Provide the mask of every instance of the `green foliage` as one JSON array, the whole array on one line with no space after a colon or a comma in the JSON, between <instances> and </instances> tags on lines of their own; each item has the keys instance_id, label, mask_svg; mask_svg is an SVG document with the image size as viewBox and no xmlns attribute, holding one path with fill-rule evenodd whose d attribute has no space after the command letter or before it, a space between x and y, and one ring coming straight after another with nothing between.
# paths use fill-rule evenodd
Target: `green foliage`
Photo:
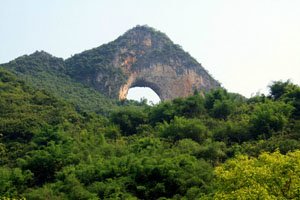
<instances>
[{"instance_id":1,"label":"green foliage","mask_svg":"<svg viewBox=\"0 0 300 200\"><path fill-rule=\"evenodd\" d=\"M75 120L80 120L79 115L72 108L48 94L44 92L33 90L25 85L24 82L15 80L12 74L0 69L0 74L1 78L0 85L1 88L0 93L1 98L0 102L0 132L4 140L11 140L18 141L16 140L26 141L30 140L34 134L38 134L40 130L48 127L57 125L65 120L71 122Z\"/></svg>"},{"instance_id":2,"label":"green foliage","mask_svg":"<svg viewBox=\"0 0 300 200\"><path fill-rule=\"evenodd\" d=\"M20 192L24 191L27 186L28 185L29 185L32 179L32 174L30 171L26 170L27 171L23 171L19 168L16 168L0 167L0 186L1 184L0 191L0 198L1 196L10 197L14 197L18 195L18 192Z\"/></svg>"},{"instance_id":3,"label":"green foliage","mask_svg":"<svg viewBox=\"0 0 300 200\"><path fill-rule=\"evenodd\" d=\"M31 151L22 159L17 160L24 170L29 170L33 173L36 186L37 185L41 185L46 182L54 181L55 172L59 171L62 167L70 163L76 163L76 158L73 158L72 154L67 151L70 151L70 147L66 144L62 146L63 145L57 145L50 143L45 147L39 150L35 150Z\"/></svg>"},{"instance_id":4,"label":"green foliage","mask_svg":"<svg viewBox=\"0 0 300 200\"><path fill-rule=\"evenodd\" d=\"M205 95L205 107L212 117L219 119L227 119L227 117L235 111L235 107L239 105L244 102L244 98L241 96L236 94L230 93L228 93L225 89L219 88L220 89L213 90Z\"/></svg>"},{"instance_id":5,"label":"green foliage","mask_svg":"<svg viewBox=\"0 0 300 200\"><path fill-rule=\"evenodd\" d=\"M213 107L211 111L213 117L220 119L225 119L232 113L233 107L233 103L227 100L225 101L216 100L214 103Z\"/></svg>"},{"instance_id":6,"label":"green foliage","mask_svg":"<svg viewBox=\"0 0 300 200\"><path fill-rule=\"evenodd\" d=\"M270 96L275 100L277 100L281 98L288 93L292 92L296 87L297 86L293 85L289 80L285 82L280 81L276 81L272 83L273 84L269 86L270 90Z\"/></svg>"},{"instance_id":7,"label":"green foliage","mask_svg":"<svg viewBox=\"0 0 300 200\"><path fill-rule=\"evenodd\" d=\"M279 81L275 81L270 87L269 85L271 92L271 98L278 100L279 99L289 103L295 107L293 114L296 118L300 119L300 87L292 83L289 80L285 82Z\"/></svg>"},{"instance_id":8,"label":"green foliage","mask_svg":"<svg viewBox=\"0 0 300 200\"><path fill-rule=\"evenodd\" d=\"M16 59L8 63L2 65L0 66L16 74L28 85L39 90L43 89L52 94L58 98L62 98L75 105L76 109L83 111L95 112L99 113L106 114L111 110L116 103L114 100L107 98L101 94L97 91L93 89L83 85L75 81L69 76L66 73L66 69L64 61L62 59L54 57L47 53L42 51L43 52L36 52L28 56L23 56Z\"/></svg>"},{"instance_id":9,"label":"green foliage","mask_svg":"<svg viewBox=\"0 0 300 200\"><path fill-rule=\"evenodd\" d=\"M229 160L215 169L216 177L215 183L216 191L213 198L216 199L271 199L297 199L300 195L299 187L300 183L300 151L294 151L296 152L291 152L286 155L283 155L278 152L261 154L258 158L251 158L241 155L233 159Z\"/></svg>"},{"instance_id":10,"label":"green foliage","mask_svg":"<svg viewBox=\"0 0 300 200\"><path fill-rule=\"evenodd\" d=\"M168 122L175 117L176 113L176 107L171 103L173 102L165 101L167 102L163 102L157 105L152 109L151 110L149 114L149 120L150 120L152 124L159 122L167 121Z\"/></svg>"},{"instance_id":11,"label":"green foliage","mask_svg":"<svg viewBox=\"0 0 300 200\"><path fill-rule=\"evenodd\" d=\"M291 83L285 84L283 92L275 92L269 96L258 96L247 101L239 95L228 93L222 89L209 92L203 97L195 92L193 96L166 101L154 106L149 106L144 102L125 101L106 109L108 118L98 114L79 111L71 104L58 99L48 91L34 89L5 70L0 70L0 199L151 199L279 199L299 199L300 124L297 112L299 87ZM37 54L37 58L49 59L50 64L40 70L38 59L20 59L21 63L26 61L26 66L32 66L32 71L57 70L50 67L56 65L61 70L65 69L58 59L56 63L46 54Z\"/></svg>"},{"instance_id":12,"label":"green foliage","mask_svg":"<svg viewBox=\"0 0 300 200\"><path fill-rule=\"evenodd\" d=\"M287 125L288 121L293 109L293 107L288 104L286 104L283 102L273 102L269 101L265 103L261 103L255 106L254 109L253 113L250 118L250 123L252 124L251 129L253 135L256 136L262 135L265 139L269 137L275 132L282 131L285 127Z\"/></svg>"},{"instance_id":13,"label":"green foliage","mask_svg":"<svg viewBox=\"0 0 300 200\"><path fill-rule=\"evenodd\" d=\"M211 139L207 139L204 143L203 146L202 144L197 155L198 157L203 158L211 163L215 165L219 163L227 158L226 151L226 147L225 143L221 142L212 141Z\"/></svg>"},{"instance_id":14,"label":"green foliage","mask_svg":"<svg viewBox=\"0 0 300 200\"><path fill-rule=\"evenodd\" d=\"M53 184L46 184L42 186L44 187L34 188L32 188L28 189L24 195L24 198L28 199L41 200L46 200L44 199L51 200L58 200L67 199L67 196L63 193L57 192L55 189L55 185Z\"/></svg>"},{"instance_id":15,"label":"green foliage","mask_svg":"<svg viewBox=\"0 0 300 200\"><path fill-rule=\"evenodd\" d=\"M112 113L110 119L111 117L111 121L116 124L119 125L121 131L123 135L132 135L137 133L137 129L139 125L145 124L148 120L147 118L147 114L142 110L140 108L132 107L123 107L125 108L120 108L120 109Z\"/></svg>"},{"instance_id":16,"label":"green foliage","mask_svg":"<svg viewBox=\"0 0 300 200\"><path fill-rule=\"evenodd\" d=\"M170 123L166 123L166 122L160 125L159 126L159 133L161 137L167 138L173 141L176 141L181 139L188 138L201 143L202 142L209 136L209 132L205 126L200 120L196 119L186 119L182 117L175 117Z\"/></svg>"},{"instance_id":17,"label":"green foliage","mask_svg":"<svg viewBox=\"0 0 300 200\"><path fill-rule=\"evenodd\" d=\"M237 121L238 120L232 120L224 122L219 123L219 125L214 128L213 132L213 136L215 140L219 141L223 141L230 144L235 143L241 143L249 140L254 139L254 138L250 131L249 117L244 117L246 118L241 118Z\"/></svg>"},{"instance_id":18,"label":"green foliage","mask_svg":"<svg viewBox=\"0 0 300 200\"><path fill-rule=\"evenodd\" d=\"M194 117L198 117L205 114L206 111L204 107L204 100L202 96L198 94L196 94L185 99L181 98L174 99L173 101L166 101L159 104L153 107L149 112L149 119L151 124L154 124L158 122L164 122L162 121L170 122L176 116L183 116L189 118Z\"/></svg>"}]
</instances>

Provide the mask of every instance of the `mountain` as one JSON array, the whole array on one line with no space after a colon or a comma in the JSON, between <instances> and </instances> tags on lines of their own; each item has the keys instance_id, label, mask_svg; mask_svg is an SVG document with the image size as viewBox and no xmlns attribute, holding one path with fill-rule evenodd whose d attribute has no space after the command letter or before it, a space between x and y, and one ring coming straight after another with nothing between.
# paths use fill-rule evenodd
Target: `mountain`
<instances>
[{"instance_id":1,"label":"mountain","mask_svg":"<svg viewBox=\"0 0 300 200\"><path fill-rule=\"evenodd\" d=\"M193 58L178 45L174 44L165 34L147 26L136 26L125 33L114 41L108 43L75 55L65 60L64 59L55 57L44 51L38 51L29 55L25 55L7 63L0 65L16 74L28 84L36 88L48 91L57 97L62 98L74 104L78 110L101 113L108 113L116 104L118 99L122 100L126 98L129 88L137 86L144 87L150 87L158 94L161 100L172 99L179 97L184 97L193 94L195 90L202 91L206 91L220 86L220 84L210 76L206 70Z\"/></svg>"},{"instance_id":2,"label":"mountain","mask_svg":"<svg viewBox=\"0 0 300 200\"><path fill-rule=\"evenodd\" d=\"M178 45L174 44L165 34L147 26L136 26L115 40L109 43L93 49L77 54L66 60L66 73L76 80L92 87L104 94L113 98L125 99L129 88L134 86L147 87L151 88L159 95L162 100L191 95L195 90L203 90L207 91L220 86L220 84L210 76L206 70L193 58Z\"/></svg>"}]
</instances>

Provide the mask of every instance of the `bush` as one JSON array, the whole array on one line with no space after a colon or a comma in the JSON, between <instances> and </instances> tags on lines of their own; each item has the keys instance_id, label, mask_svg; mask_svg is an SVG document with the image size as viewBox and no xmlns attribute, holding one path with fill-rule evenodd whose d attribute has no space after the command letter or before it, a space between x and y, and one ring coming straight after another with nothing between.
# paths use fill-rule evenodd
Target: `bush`
<instances>
[{"instance_id":1,"label":"bush","mask_svg":"<svg viewBox=\"0 0 300 200\"><path fill-rule=\"evenodd\" d=\"M188 119L181 117L175 117L170 123L166 123L166 122L158 126L159 130L159 133L161 137L167 138L175 142L176 141L181 139L188 138L200 143L204 141L208 136L209 132L204 124L198 119Z\"/></svg>"}]
</instances>

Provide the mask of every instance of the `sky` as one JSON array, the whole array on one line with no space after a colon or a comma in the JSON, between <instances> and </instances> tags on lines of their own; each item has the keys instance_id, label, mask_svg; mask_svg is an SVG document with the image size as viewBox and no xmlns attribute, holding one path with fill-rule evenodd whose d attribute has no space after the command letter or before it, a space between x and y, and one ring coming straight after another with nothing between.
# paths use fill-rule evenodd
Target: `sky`
<instances>
[{"instance_id":1,"label":"sky","mask_svg":"<svg viewBox=\"0 0 300 200\"><path fill-rule=\"evenodd\" d=\"M67 58L83 51L112 41L129 29L137 25L148 25L167 34L173 42L182 46L184 50L190 53L216 79L230 92L236 92L248 97L260 93L268 93L267 86L276 80L285 80L290 79L296 84L300 85L300 0L142 0L23 0L0 0L0 63L4 63L24 54L30 54L37 50L43 50L57 57ZM147 96L147 91L140 89L133 94L133 98L139 98L139 94Z\"/></svg>"}]
</instances>

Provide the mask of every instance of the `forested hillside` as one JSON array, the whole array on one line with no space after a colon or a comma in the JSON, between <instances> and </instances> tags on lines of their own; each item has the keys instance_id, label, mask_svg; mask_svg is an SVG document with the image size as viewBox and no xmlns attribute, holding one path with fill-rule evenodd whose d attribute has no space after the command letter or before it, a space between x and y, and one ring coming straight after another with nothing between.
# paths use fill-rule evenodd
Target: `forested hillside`
<instances>
[{"instance_id":1,"label":"forested hillside","mask_svg":"<svg viewBox=\"0 0 300 200\"><path fill-rule=\"evenodd\" d=\"M162 102L154 106L149 106L144 103L123 102L121 106L107 105L106 115L92 113L78 109L70 102L57 98L58 94L44 85L40 91L36 82L32 81L36 87L30 86L5 69L0 70L0 199L163 199L300 199L300 87L288 81L273 82L268 96L260 95L247 99L237 94L232 94L223 89L212 90L204 96L196 93L192 96Z\"/></svg>"},{"instance_id":2,"label":"forested hillside","mask_svg":"<svg viewBox=\"0 0 300 200\"><path fill-rule=\"evenodd\" d=\"M93 89L75 81L70 77L66 73L65 64L63 59L55 57L43 51L38 51L30 55L22 56L1 66L14 73L20 78L33 88L41 90L45 90L49 92L58 98L62 98L71 103L75 106L77 110L107 114L113 107L117 102L112 99L107 98L97 91Z\"/></svg>"}]
</instances>

